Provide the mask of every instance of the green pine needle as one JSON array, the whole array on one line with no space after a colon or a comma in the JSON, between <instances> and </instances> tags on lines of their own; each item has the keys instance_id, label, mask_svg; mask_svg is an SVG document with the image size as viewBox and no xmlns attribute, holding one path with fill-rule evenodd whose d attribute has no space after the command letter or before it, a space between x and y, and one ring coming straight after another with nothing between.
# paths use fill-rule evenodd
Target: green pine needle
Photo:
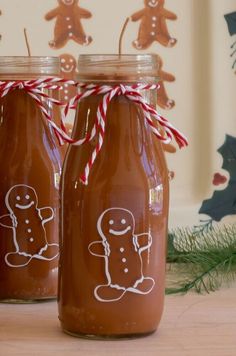
<instances>
[{"instance_id":1,"label":"green pine needle","mask_svg":"<svg viewBox=\"0 0 236 356\"><path fill-rule=\"evenodd\" d=\"M196 226L192 229L179 229L169 234L168 249L168 254L167 261L170 267L167 277L167 284L166 293L171 294L186 293L191 290L195 290L198 293L209 293L220 288L223 283L231 284L236 278L236 225L226 226L214 228L212 224L211 228L199 230L196 235Z\"/></svg>"}]
</instances>

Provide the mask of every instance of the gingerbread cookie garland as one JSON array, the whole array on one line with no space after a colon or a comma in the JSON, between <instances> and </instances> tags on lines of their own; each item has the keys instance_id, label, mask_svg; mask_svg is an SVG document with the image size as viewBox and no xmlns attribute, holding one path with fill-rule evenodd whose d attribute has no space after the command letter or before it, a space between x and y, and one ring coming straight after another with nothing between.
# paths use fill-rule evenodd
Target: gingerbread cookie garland
<instances>
[{"instance_id":1,"label":"gingerbread cookie garland","mask_svg":"<svg viewBox=\"0 0 236 356\"><path fill-rule=\"evenodd\" d=\"M69 80L75 80L76 82L76 77L78 72L76 59L71 54L65 53L59 56L60 60L60 69L61 67L60 76L61 78ZM69 100L75 96L77 92L77 88L67 84L64 84L60 93L60 100L64 102Z\"/></svg>"},{"instance_id":2,"label":"gingerbread cookie garland","mask_svg":"<svg viewBox=\"0 0 236 356\"><path fill-rule=\"evenodd\" d=\"M58 7L52 10L45 15L45 20L50 21L56 19L54 31L54 39L49 42L49 46L54 49L59 49L65 46L70 39L81 45L89 45L92 41L92 37L87 35L84 31L81 21L83 19L88 19L92 17L92 13L85 9L84 9L79 6L79 0L58 0Z\"/></svg>"},{"instance_id":3,"label":"gingerbread cookie garland","mask_svg":"<svg viewBox=\"0 0 236 356\"><path fill-rule=\"evenodd\" d=\"M57 243L49 244L46 235L45 224L53 220L54 218L54 210L50 207L38 208L38 197L36 191L33 187L23 184L19 184L10 188L5 197L5 204L9 213L0 217L0 226L7 228L12 229L12 234L15 251L8 252L5 257L5 262L9 267L18 268L27 266L32 260L51 261L58 257L59 253L59 246Z\"/></svg>"},{"instance_id":4,"label":"gingerbread cookie garland","mask_svg":"<svg viewBox=\"0 0 236 356\"><path fill-rule=\"evenodd\" d=\"M145 8L137 12L130 17L131 21L135 22L137 21L141 21L139 29L138 38L132 43L134 47L138 50L144 50L148 48L155 42L157 42L166 47L173 47L177 43L177 39L170 36L167 26L166 21L169 20L176 20L177 16L172 12L164 8L165 0L144 0ZM159 55L160 67L158 74L159 80L159 87L157 97L157 105L163 109L168 110L172 109L175 105L175 101L169 98L167 94L164 82L171 82L175 81L175 77L173 75L162 70L163 62ZM176 153L176 148L171 144L167 145L163 145L164 150L169 153Z\"/></svg>"},{"instance_id":5,"label":"gingerbread cookie garland","mask_svg":"<svg viewBox=\"0 0 236 356\"><path fill-rule=\"evenodd\" d=\"M175 105L175 101L169 98L166 91L164 82L173 82L176 80L175 79L174 75L171 74L164 71L163 72L162 66L163 68L163 61L160 56L158 56L160 65L160 68L158 72L159 82L160 88L159 86L158 93L157 102L158 106L165 110L169 110L173 108Z\"/></svg>"},{"instance_id":6,"label":"gingerbread cookie garland","mask_svg":"<svg viewBox=\"0 0 236 356\"><path fill-rule=\"evenodd\" d=\"M176 20L177 16L172 12L169 11L164 8L165 2L164 0L144 0L145 8L137 12L131 16L131 21L135 22L137 21L141 21L139 29L138 37L133 43L134 47L139 50L144 50L150 47L155 41L166 47L172 47L176 44L177 40L170 36L169 32L167 27L166 20Z\"/></svg>"},{"instance_id":7,"label":"gingerbread cookie garland","mask_svg":"<svg viewBox=\"0 0 236 356\"><path fill-rule=\"evenodd\" d=\"M104 211L100 216L97 223L97 228L101 241L95 241L89 244L88 249L93 256L99 257L103 257L105 261L105 275L107 280L107 284L102 284L95 287L94 291L94 295L97 300L101 302L112 302L119 301L127 292L139 295L146 295L152 292L155 285L154 279L143 275L143 258L150 258L142 256L145 251L149 252L152 245L152 237L149 233L135 234L135 220L131 211L121 208L111 208ZM127 255L127 250L129 253L129 258ZM126 277L124 280L124 274Z\"/></svg>"}]
</instances>

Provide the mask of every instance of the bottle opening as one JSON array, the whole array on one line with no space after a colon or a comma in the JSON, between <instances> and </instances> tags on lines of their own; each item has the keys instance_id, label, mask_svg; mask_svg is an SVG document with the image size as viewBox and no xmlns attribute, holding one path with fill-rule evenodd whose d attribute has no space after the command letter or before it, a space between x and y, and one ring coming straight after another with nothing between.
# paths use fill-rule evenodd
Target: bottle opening
<instances>
[{"instance_id":1,"label":"bottle opening","mask_svg":"<svg viewBox=\"0 0 236 356\"><path fill-rule=\"evenodd\" d=\"M29 77L36 76L51 76L58 75L60 70L60 63L59 58L55 57L40 57L32 56L34 57L24 56L2 56L0 59L0 76L4 78L7 74L8 77L13 76L13 77L18 75L23 76L31 76Z\"/></svg>"},{"instance_id":2,"label":"bottle opening","mask_svg":"<svg viewBox=\"0 0 236 356\"><path fill-rule=\"evenodd\" d=\"M78 61L78 73L79 80L106 81L123 81L127 82L140 81L152 81L158 79L158 73L160 66L160 61L158 56L154 54L123 55L109 54L104 55L80 55Z\"/></svg>"}]
</instances>

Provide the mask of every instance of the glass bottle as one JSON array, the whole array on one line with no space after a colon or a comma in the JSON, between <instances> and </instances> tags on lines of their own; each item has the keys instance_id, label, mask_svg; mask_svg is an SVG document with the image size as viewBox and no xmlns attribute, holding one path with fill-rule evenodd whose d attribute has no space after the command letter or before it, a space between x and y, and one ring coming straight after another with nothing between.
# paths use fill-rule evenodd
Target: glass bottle
<instances>
[{"instance_id":1,"label":"glass bottle","mask_svg":"<svg viewBox=\"0 0 236 356\"><path fill-rule=\"evenodd\" d=\"M59 250L58 237L59 183L62 161L60 152L51 129L35 101L25 90L17 89L0 98L0 159L3 168L0 173L0 302L27 302L55 298L57 293L58 261ZM59 70L59 59L52 57L0 57L0 81L28 80L51 76L58 76ZM45 94L54 95L51 91L44 89ZM44 99L44 106L48 105L47 99Z\"/></svg>"},{"instance_id":2,"label":"glass bottle","mask_svg":"<svg viewBox=\"0 0 236 356\"><path fill-rule=\"evenodd\" d=\"M80 182L80 176L97 142L97 138L81 146L70 146L66 154L61 183L61 198L60 231L61 253L59 268L59 318L64 331L75 336L98 338L112 338L135 337L149 334L155 331L160 321L163 309L165 282L165 267L169 193L168 173L161 143L153 134L144 119L142 108L121 95L112 99L108 107L106 131L102 148L91 170L87 187ZM114 85L121 84L132 85L138 83L157 83L158 59L155 55L80 55L79 60L79 81L86 83L97 83L101 85ZM83 138L92 128L102 95L94 95L81 100L78 106L73 134L73 139ZM144 90L140 92L148 103L156 106L156 90Z\"/></svg>"}]
</instances>

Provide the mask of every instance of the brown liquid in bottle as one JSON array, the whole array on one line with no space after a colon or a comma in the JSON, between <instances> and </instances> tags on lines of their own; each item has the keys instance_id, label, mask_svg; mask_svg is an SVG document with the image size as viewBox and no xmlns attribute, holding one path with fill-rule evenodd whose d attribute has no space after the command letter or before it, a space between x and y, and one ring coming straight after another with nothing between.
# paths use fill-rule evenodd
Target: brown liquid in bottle
<instances>
[{"instance_id":1,"label":"brown liquid in bottle","mask_svg":"<svg viewBox=\"0 0 236 356\"><path fill-rule=\"evenodd\" d=\"M0 198L0 301L20 301L24 302L43 299L54 298L57 293L57 280L59 248L58 241L59 182L61 169L61 156L52 133L34 100L23 90L16 90L9 93L0 100L0 159L4 168L0 173L0 183L1 187Z\"/></svg>"},{"instance_id":2,"label":"brown liquid in bottle","mask_svg":"<svg viewBox=\"0 0 236 356\"><path fill-rule=\"evenodd\" d=\"M130 337L148 334L156 330L162 314L164 297L166 241L168 213L168 175L161 143L155 138L145 121L142 109L121 95L113 99L108 108L106 132L102 149L90 173L88 186L82 186L79 178L96 144L96 140L81 147L69 147L65 160L61 186L62 197L60 230L61 246L61 256L59 274L59 316L63 330L74 335L96 337ZM85 133L91 130L101 97L92 96L81 101L77 113L74 132L74 138L84 137ZM146 98L151 102L155 94L145 93Z\"/></svg>"}]
</instances>

